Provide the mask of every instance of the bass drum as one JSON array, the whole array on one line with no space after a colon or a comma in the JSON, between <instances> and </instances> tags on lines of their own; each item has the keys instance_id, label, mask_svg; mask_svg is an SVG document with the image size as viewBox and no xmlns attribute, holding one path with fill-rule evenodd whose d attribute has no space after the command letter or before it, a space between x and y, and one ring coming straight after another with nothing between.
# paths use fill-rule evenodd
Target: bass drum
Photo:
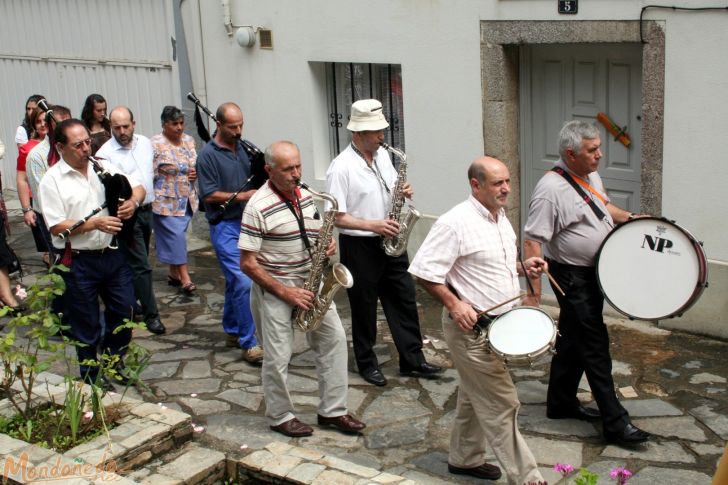
<instances>
[{"instance_id":1,"label":"bass drum","mask_svg":"<svg viewBox=\"0 0 728 485\"><path fill-rule=\"evenodd\" d=\"M656 320L680 316L696 302L707 285L707 260L701 244L686 230L665 218L641 217L629 221L619 226L606 237L597 254L597 275L600 287L608 303L618 311L631 319Z\"/></svg>"}]
</instances>

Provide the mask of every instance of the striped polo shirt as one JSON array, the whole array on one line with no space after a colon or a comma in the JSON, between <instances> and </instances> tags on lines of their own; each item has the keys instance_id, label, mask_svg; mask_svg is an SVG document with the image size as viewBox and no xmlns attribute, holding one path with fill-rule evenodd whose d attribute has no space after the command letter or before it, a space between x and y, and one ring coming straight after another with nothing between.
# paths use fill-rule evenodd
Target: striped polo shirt
<instances>
[{"instance_id":1,"label":"striped polo shirt","mask_svg":"<svg viewBox=\"0 0 728 485\"><path fill-rule=\"evenodd\" d=\"M282 198L272 190L268 180L253 196L248 202L243 213L240 236L238 246L241 250L256 252L258 263L273 276L280 279L295 279L308 277L311 261L309 252L305 247L298 223L293 213ZM302 210L305 228L313 252L323 222L309 191L301 190L300 205Z\"/></svg>"}]
</instances>

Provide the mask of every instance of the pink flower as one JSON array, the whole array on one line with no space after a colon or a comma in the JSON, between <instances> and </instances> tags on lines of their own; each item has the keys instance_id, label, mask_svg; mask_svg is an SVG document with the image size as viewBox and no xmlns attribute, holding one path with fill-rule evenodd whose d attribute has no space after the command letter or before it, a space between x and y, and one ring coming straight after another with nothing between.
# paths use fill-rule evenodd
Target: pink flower
<instances>
[{"instance_id":1,"label":"pink flower","mask_svg":"<svg viewBox=\"0 0 728 485\"><path fill-rule=\"evenodd\" d=\"M633 475L632 472L625 468L621 467L617 467L610 471L610 477L617 480L617 485L625 485L630 477Z\"/></svg>"},{"instance_id":2,"label":"pink flower","mask_svg":"<svg viewBox=\"0 0 728 485\"><path fill-rule=\"evenodd\" d=\"M27 294L25 288L18 284L16 287L16 296L22 300L26 299L27 298Z\"/></svg>"},{"instance_id":3,"label":"pink flower","mask_svg":"<svg viewBox=\"0 0 728 485\"><path fill-rule=\"evenodd\" d=\"M564 464L556 463L554 466L554 470L559 473L560 473L564 476L568 475L574 471L574 467L572 465L568 464Z\"/></svg>"}]
</instances>

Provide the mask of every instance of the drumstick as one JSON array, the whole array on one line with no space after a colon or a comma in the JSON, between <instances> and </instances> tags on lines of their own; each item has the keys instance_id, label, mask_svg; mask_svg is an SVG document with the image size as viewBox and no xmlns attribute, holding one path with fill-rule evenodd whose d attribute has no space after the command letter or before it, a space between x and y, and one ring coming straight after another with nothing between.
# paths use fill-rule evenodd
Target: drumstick
<instances>
[{"instance_id":1,"label":"drumstick","mask_svg":"<svg viewBox=\"0 0 728 485\"><path fill-rule=\"evenodd\" d=\"M485 310L481 311L477 313L476 317L479 317L491 311L507 304L520 298L525 295L525 292L521 292L520 294L514 297L496 305Z\"/></svg>"},{"instance_id":2,"label":"drumstick","mask_svg":"<svg viewBox=\"0 0 728 485\"><path fill-rule=\"evenodd\" d=\"M554 286L562 295L563 296L565 296L565 293L556 281L546 269L543 269L543 271L547 276L549 280Z\"/></svg>"}]
</instances>

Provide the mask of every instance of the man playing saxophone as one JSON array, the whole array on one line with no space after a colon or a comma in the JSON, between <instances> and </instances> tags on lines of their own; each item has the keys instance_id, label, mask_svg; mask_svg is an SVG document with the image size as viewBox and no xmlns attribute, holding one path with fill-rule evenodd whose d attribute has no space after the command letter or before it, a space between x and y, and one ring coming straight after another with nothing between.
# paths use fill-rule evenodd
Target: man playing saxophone
<instances>
[{"instance_id":1,"label":"man playing saxophone","mask_svg":"<svg viewBox=\"0 0 728 485\"><path fill-rule=\"evenodd\" d=\"M288 366L292 353L294 330L292 316L294 309L306 311L314 309L317 295L312 291L303 288L312 271L321 271L325 268L312 268L311 261L323 259L314 254L315 250L323 251L330 256L336 252L336 245L330 231L324 231L322 227L333 227L334 212L326 213L322 219L315 206L311 192L299 189L301 166L299 149L293 142L278 140L265 149L265 168L270 178L249 201L243 213L240 238L238 245L241 251L241 268L254 282L251 291L251 309L263 339L264 356L262 368L262 377L267 416L271 429L290 437L310 436L313 432L312 427L296 418L287 385ZM320 323L306 333L308 344L315 351L320 397L318 412L318 425L333 427L344 432L358 433L366 426L347 413L348 368L346 335L333 302L327 309L323 309Z\"/></svg>"},{"instance_id":2,"label":"man playing saxophone","mask_svg":"<svg viewBox=\"0 0 728 485\"><path fill-rule=\"evenodd\" d=\"M397 184L398 174L392 164L387 151L380 146L384 138L384 129L389 126L382 112L382 104L376 99L359 100L353 104L347 129L353 132L351 144L333 160L327 172L327 189L338 201L338 214L335 221L340 233L341 261L353 273L354 285L348 291L352 317L353 346L359 373L367 382L379 386L387 385L387 381L381 370L373 348L376 342L377 319L377 300L381 301L393 339L399 354L399 370L402 375L432 378L443 370L439 367L427 363L422 350L422 339L416 304L414 283L407 271L409 264L407 253L396 256L387 254L382 246L382 238L393 238L400 232L400 223L388 217L392 203L395 187L400 186L404 196L411 198L412 189L409 183Z\"/></svg>"}]
</instances>

